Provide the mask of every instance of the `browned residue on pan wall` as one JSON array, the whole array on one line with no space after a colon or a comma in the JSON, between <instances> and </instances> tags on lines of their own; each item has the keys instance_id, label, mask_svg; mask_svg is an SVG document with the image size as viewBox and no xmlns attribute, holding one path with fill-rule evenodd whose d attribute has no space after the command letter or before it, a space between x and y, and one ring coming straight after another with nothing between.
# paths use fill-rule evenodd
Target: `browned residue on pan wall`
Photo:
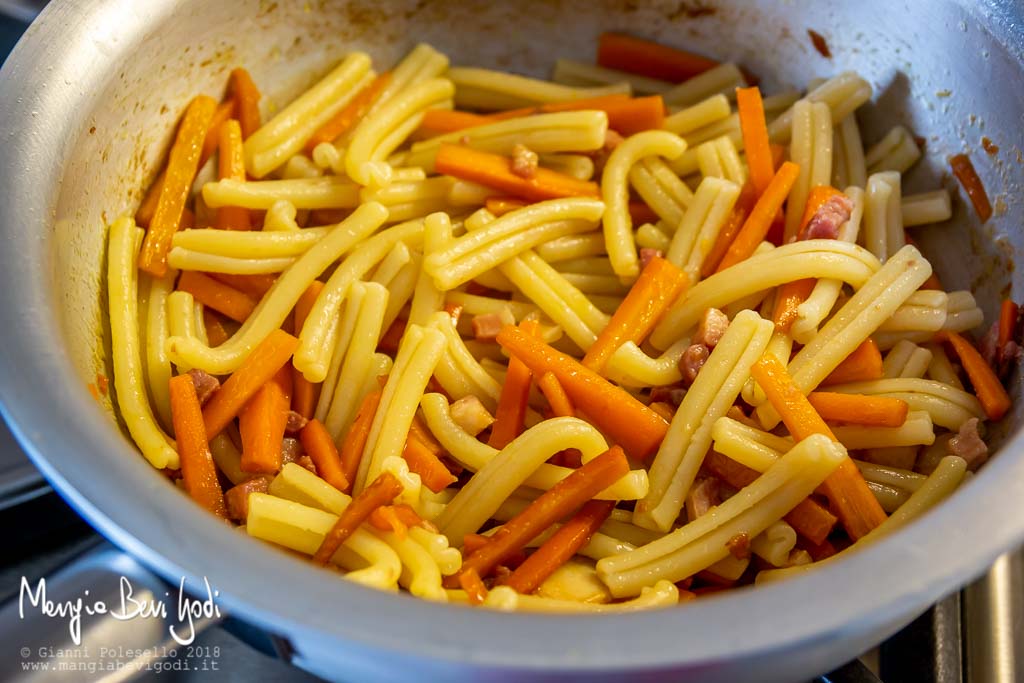
<instances>
[{"instance_id":1,"label":"browned residue on pan wall","mask_svg":"<svg viewBox=\"0 0 1024 683\"><path fill-rule=\"evenodd\" d=\"M995 156L999 151L999 147L992 142L986 135L981 138L981 145L985 152L991 156Z\"/></svg>"},{"instance_id":2,"label":"browned residue on pan wall","mask_svg":"<svg viewBox=\"0 0 1024 683\"><path fill-rule=\"evenodd\" d=\"M807 29L807 33L811 40L813 46L817 52L827 59L831 59L832 55L825 37L821 34L812 29Z\"/></svg>"}]
</instances>

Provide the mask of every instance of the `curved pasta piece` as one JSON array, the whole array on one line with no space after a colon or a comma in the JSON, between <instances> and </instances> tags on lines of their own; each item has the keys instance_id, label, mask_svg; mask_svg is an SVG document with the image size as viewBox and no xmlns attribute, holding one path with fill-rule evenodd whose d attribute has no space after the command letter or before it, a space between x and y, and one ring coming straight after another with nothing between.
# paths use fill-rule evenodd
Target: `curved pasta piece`
<instances>
[{"instance_id":1,"label":"curved pasta piece","mask_svg":"<svg viewBox=\"0 0 1024 683\"><path fill-rule=\"evenodd\" d=\"M172 240L172 246L192 251L240 259L267 259L299 256L315 244L329 232L329 228L307 228L295 231L229 231L217 229L196 229L177 231Z\"/></svg>"},{"instance_id":2,"label":"curved pasta piece","mask_svg":"<svg viewBox=\"0 0 1024 683\"><path fill-rule=\"evenodd\" d=\"M447 399L442 394L430 393L423 396L421 404L427 424L434 435L454 459L471 471L478 471L498 454L497 450L481 442L461 429L451 417ZM646 495L648 488L647 472L643 470L634 470L594 498L607 500L635 500ZM538 467L522 482L524 486L541 490L547 490L572 473L572 469L544 463Z\"/></svg>"},{"instance_id":3,"label":"curved pasta piece","mask_svg":"<svg viewBox=\"0 0 1024 683\"><path fill-rule=\"evenodd\" d=\"M424 262L424 269L433 276L439 289L452 289L528 249L551 239L592 230L606 208L600 200L578 197L572 197L535 203L508 213L449 242L447 247L428 256Z\"/></svg>"},{"instance_id":4,"label":"curved pasta piece","mask_svg":"<svg viewBox=\"0 0 1024 683\"><path fill-rule=\"evenodd\" d=\"M422 546L407 535L401 539L393 532L384 532L373 530L373 534L389 546L398 556L402 564L402 569L398 581L399 585L407 589L412 596L440 602L447 602L448 596L441 584L442 578L439 566L432 555Z\"/></svg>"},{"instance_id":5,"label":"curved pasta piece","mask_svg":"<svg viewBox=\"0 0 1024 683\"><path fill-rule=\"evenodd\" d=\"M334 322L353 282L361 278L375 265L400 241L412 243L422 237L423 225L421 219L400 224L384 230L359 244L338 266L327 281L309 313L300 335L300 342L293 359L293 364L311 382L322 382L329 367L330 353L334 346L337 330ZM361 212L367 207L375 207L372 218L375 223L386 210L379 203L363 204L357 212Z\"/></svg>"},{"instance_id":6,"label":"curved pasta piece","mask_svg":"<svg viewBox=\"0 0 1024 683\"><path fill-rule=\"evenodd\" d=\"M750 547L752 553L763 559L773 566L780 567L788 564L791 551L796 546L797 535L795 531L787 522L781 520L771 525L761 533L752 539Z\"/></svg>"},{"instance_id":7,"label":"curved pasta piece","mask_svg":"<svg viewBox=\"0 0 1024 683\"><path fill-rule=\"evenodd\" d=\"M173 444L157 423L146 393L139 331L137 258L143 231L135 226L132 218L120 217L109 227L107 264L108 306L110 320L115 389L118 408L132 438L148 461L158 469L179 467L179 457Z\"/></svg>"},{"instance_id":8,"label":"curved pasta piece","mask_svg":"<svg viewBox=\"0 0 1024 683\"><path fill-rule=\"evenodd\" d=\"M264 219L263 232L288 231L295 232L303 229L296 223L297 210L294 204L286 200L276 200L267 211Z\"/></svg>"},{"instance_id":9,"label":"curved pasta piece","mask_svg":"<svg viewBox=\"0 0 1024 683\"><path fill-rule=\"evenodd\" d=\"M568 448L578 449L585 457L596 457L608 449L607 442L597 429L581 419L569 417L547 419L525 431L481 467L460 490L435 521L439 528L452 542L459 544L466 534L475 533L495 512L504 500L510 496L536 469L555 453Z\"/></svg>"},{"instance_id":10,"label":"curved pasta piece","mask_svg":"<svg viewBox=\"0 0 1024 683\"><path fill-rule=\"evenodd\" d=\"M736 316L696 377L673 418L665 438L658 450L649 470L651 490L637 505L633 517L633 523L645 528L667 532L677 518L711 443L713 423L725 414L735 401L750 374L750 367L762 356L772 334L773 324L752 311L745 311Z\"/></svg>"},{"instance_id":11,"label":"curved pasta piece","mask_svg":"<svg viewBox=\"0 0 1024 683\"><path fill-rule=\"evenodd\" d=\"M386 217L386 210L379 204L372 203L363 205L340 223L313 247L306 252L280 276L239 330L229 340L214 348L183 337L171 337L168 341L168 354L174 363L181 362L217 375L229 374L237 369L249 352L273 330L279 328L306 288L340 256L378 228ZM344 289L340 296L334 291L331 301L336 307L324 315L323 306L320 307L320 325L326 324L337 310L349 282L343 282ZM340 271L345 271L344 266L339 266L312 308L315 312ZM317 323L318 317L311 311L303 332L310 328L310 321ZM317 339L317 343L328 344L334 341L324 334ZM373 238L360 247L373 243ZM310 381L322 381L322 376Z\"/></svg>"},{"instance_id":12,"label":"curved pasta piece","mask_svg":"<svg viewBox=\"0 0 1024 683\"><path fill-rule=\"evenodd\" d=\"M348 176L362 185L370 184L371 176L368 164L385 162L388 156L398 148L409 134L419 126L424 111L451 98L455 92L454 84L446 78L433 78L415 84L399 92L370 116L364 117L353 133L346 153L345 166Z\"/></svg>"},{"instance_id":13,"label":"curved pasta piece","mask_svg":"<svg viewBox=\"0 0 1024 683\"><path fill-rule=\"evenodd\" d=\"M654 579L678 581L690 576L729 555L728 541L739 533L746 533L750 538L758 535L786 514L823 482L847 456L845 448L823 435L817 434L804 439L752 483L724 502L703 515L659 539L625 554L600 560L597 565L598 574L617 598L636 595Z\"/></svg>"},{"instance_id":14,"label":"curved pasta piece","mask_svg":"<svg viewBox=\"0 0 1024 683\"><path fill-rule=\"evenodd\" d=\"M632 341L628 341L618 348L609 360L608 369L609 377L618 383L633 387L667 386L680 382L682 377L679 367L679 360L690 344L688 338L683 338L665 350L661 356L653 359L645 353Z\"/></svg>"},{"instance_id":15,"label":"curved pasta piece","mask_svg":"<svg viewBox=\"0 0 1024 683\"><path fill-rule=\"evenodd\" d=\"M612 152L607 161L602 174L601 187L606 209L603 221L606 246L611 263L616 274L624 278L633 278L639 274L639 264L628 207L629 195L628 178L630 169L644 157L659 156L672 160L686 152L686 142L677 135L664 131L645 131L629 137Z\"/></svg>"},{"instance_id":16,"label":"curved pasta piece","mask_svg":"<svg viewBox=\"0 0 1024 683\"><path fill-rule=\"evenodd\" d=\"M833 240L808 240L788 244L754 256L703 280L689 289L685 296L670 309L651 335L650 341L656 348L665 349L693 327L708 308L721 308L729 303L750 295L791 281L808 278L833 278L847 282L859 290L879 269L879 263L871 254L859 246Z\"/></svg>"},{"instance_id":17,"label":"curved pasta piece","mask_svg":"<svg viewBox=\"0 0 1024 683\"><path fill-rule=\"evenodd\" d=\"M462 553L456 548L451 547L447 537L442 534L431 531L419 526L409 529L409 536L427 550L435 560L443 577L456 574L461 567L462 561Z\"/></svg>"},{"instance_id":18,"label":"curved pasta piece","mask_svg":"<svg viewBox=\"0 0 1024 683\"><path fill-rule=\"evenodd\" d=\"M438 312L431 316L428 323L430 327L440 331L446 339L445 351L435 370L435 375L444 390L455 400L470 395L476 396L490 412L494 412L501 392L501 384L487 373L487 372L474 357L457 331L451 316L444 312Z\"/></svg>"},{"instance_id":19,"label":"curved pasta piece","mask_svg":"<svg viewBox=\"0 0 1024 683\"><path fill-rule=\"evenodd\" d=\"M169 381L171 377L171 364L166 352L166 341L169 335L169 325L167 311L167 298L174 288L177 273L171 270L162 278L156 278L144 273L140 275L140 287L146 287L147 291L144 304L140 301L140 306L145 312L146 325L144 349L147 357L144 365L146 372L146 382L156 414L164 428L170 428L172 424L171 419L169 390Z\"/></svg>"},{"instance_id":20,"label":"curved pasta piece","mask_svg":"<svg viewBox=\"0 0 1024 683\"><path fill-rule=\"evenodd\" d=\"M381 400L373 420L362 455L353 490L359 492L379 475L386 457L402 451L412 420L425 388L447 344L445 336L436 329L410 325L406 330L396 356L394 366L382 391Z\"/></svg>"},{"instance_id":21,"label":"curved pasta piece","mask_svg":"<svg viewBox=\"0 0 1024 683\"><path fill-rule=\"evenodd\" d=\"M370 56L361 52L353 52L321 80L298 97L249 137L244 146L246 169L251 176L261 178L299 152L308 139L325 123L346 105L373 77Z\"/></svg>"},{"instance_id":22,"label":"curved pasta piece","mask_svg":"<svg viewBox=\"0 0 1024 683\"><path fill-rule=\"evenodd\" d=\"M706 176L701 182L690 205L672 237L666 256L667 260L684 270L692 283L699 282L701 267L705 258L712 248L720 231L727 221L740 194L740 187L735 182Z\"/></svg>"}]
</instances>

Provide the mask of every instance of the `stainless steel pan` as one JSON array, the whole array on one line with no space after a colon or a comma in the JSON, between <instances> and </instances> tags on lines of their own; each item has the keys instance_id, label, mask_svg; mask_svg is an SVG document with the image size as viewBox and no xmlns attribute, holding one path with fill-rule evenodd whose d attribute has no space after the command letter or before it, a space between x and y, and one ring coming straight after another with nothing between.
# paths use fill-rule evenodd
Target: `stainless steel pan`
<instances>
[{"instance_id":1,"label":"stainless steel pan","mask_svg":"<svg viewBox=\"0 0 1024 683\"><path fill-rule=\"evenodd\" d=\"M55 487L105 535L175 584L180 576L206 577L221 590L225 607L293 640L301 664L324 676L351 680L419 678L467 679L575 675L591 679L629 675L635 679L685 673L688 680L796 680L836 665L886 637L939 597L979 574L999 553L1024 540L1024 464L1019 409L1007 420L1000 454L939 509L875 547L804 578L699 601L678 609L609 617L545 617L440 606L351 584L216 524L145 463L119 431L109 405L98 406L85 389L99 371L108 375L109 332L103 312L104 225L118 214L133 211L165 148L178 112L197 90L218 95L230 67L244 63L276 102L284 102L351 48L365 49L387 64L422 39L447 52L454 61L542 73L557 55L591 58L596 34L603 28L630 31L743 63L764 77L768 89L854 68L875 85L875 103L862 116L870 142L899 120L926 139L927 158L907 183L911 192L947 183L945 156L969 149L997 207L997 216L982 228L961 204L952 222L921 236L924 248L951 287L973 286L990 317L1009 280L1023 284L1011 261L1024 250L1024 210L1018 202L1024 144L1024 28L1018 3L870 0L829 4L800 0L677 2L418 0L325 2L234 0L66 0L47 7L0 72L0 153L4 194L0 210L0 394L16 435ZM809 27L828 37L832 60L817 55L805 34ZM996 158L979 151L982 134L1001 147Z\"/></svg>"}]
</instances>

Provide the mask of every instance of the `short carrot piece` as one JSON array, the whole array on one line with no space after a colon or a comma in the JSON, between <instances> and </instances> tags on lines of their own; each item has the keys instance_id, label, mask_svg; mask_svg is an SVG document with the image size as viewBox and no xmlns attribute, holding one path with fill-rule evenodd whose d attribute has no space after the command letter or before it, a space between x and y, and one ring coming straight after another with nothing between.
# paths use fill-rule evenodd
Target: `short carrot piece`
<instances>
[{"instance_id":1,"label":"short carrot piece","mask_svg":"<svg viewBox=\"0 0 1024 683\"><path fill-rule=\"evenodd\" d=\"M287 363L247 401L239 415L239 431L242 443L241 464L241 471L262 474L275 474L280 470L283 463L282 442L285 434L291 397L291 374Z\"/></svg>"},{"instance_id":2,"label":"short carrot piece","mask_svg":"<svg viewBox=\"0 0 1024 683\"><path fill-rule=\"evenodd\" d=\"M992 216L992 207L985 188L970 159L966 154L959 154L950 158L950 163L954 174L966 192L982 222L986 222Z\"/></svg>"},{"instance_id":3,"label":"short carrot piece","mask_svg":"<svg viewBox=\"0 0 1024 683\"><path fill-rule=\"evenodd\" d=\"M471 605L480 605L485 601L489 592L482 580L479 574L476 570L470 569L460 573L458 581L460 586L467 594L468 600Z\"/></svg>"},{"instance_id":4,"label":"short carrot piece","mask_svg":"<svg viewBox=\"0 0 1024 683\"><path fill-rule=\"evenodd\" d=\"M238 369L228 378L205 406L203 410L203 417L207 435L210 439L220 433L241 410L248 400L288 362L298 344L298 338L280 330L274 330L249 354Z\"/></svg>"},{"instance_id":5,"label":"short carrot piece","mask_svg":"<svg viewBox=\"0 0 1024 683\"><path fill-rule=\"evenodd\" d=\"M764 194L775 173L761 93L757 86L748 88L737 88L736 92L738 115L752 183L758 195Z\"/></svg>"},{"instance_id":6,"label":"short carrot piece","mask_svg":"<svg viewBox=\"0 0 1024 683\"><path fill-rule=\"evenodd\" d=\"M293 386L292 409L307 419L312 417L317 402L320 384L310 382L297 370L293 368ZM294 308L294 330L299 334L311 309L324 286L321 281L315 280L307 288L300 297Z\"/></svg>"},{"instance_id":7,"label":"short carrot piece","mask_svg":"<svg viewBox=\"0 0 1024 683\"><path fill-rule=\"evenodd\" d=\"M409 431L410 435L415 436L430 452L436 456L441 456L446 452L443 446L437 440L426 425L421 417L417 414L413 418Z\"/></svg>"},{"instance_id":8,"label":"short carrot piece","mask_svg":"<svg viewBox=\"0 0 1024 683\"><path fill-rule=\"evenodd\" d=\"M340 454L343 474L350 484L354 482L365 445L382 395L381 391L375 391L367 395L361 403L354 421L342 443Z\"/></svg>"},{"instance_id":9,"label":"short carrot piece","mask_svg":"<svg viewBox=\"0 0 1024 683\"><path fill-rule=\"evenodd\" d=\"M353 498L349 505L344 509L332 528L325 536L320 546L312 558L314 562L321 565L326 565L341 546L378 507L389 504L404 490L401 483L391 472L383 472L361 492Z\"/></svg>"},{"instance_id":10,"label":"short carrot piece","mask_svg":"<svg viewBox=\"0 0 1024 683\"><path fill-rule=\"evenodd\" d=\"M883 378L883 360L879 348L873 339L869 338L863 342L827 376L820 386L827 386L860 381L868 381Z\"/></svg>"},{"instance_id":11,"label":"short carrot piece","mask_svg":"<svg viewBox=\"0 0 1024 683\"><path fill-rule=\"evenodd\" d=\"M361 91L342 109L316 131L307 142L305 148L307 153L312 153L316 146L325 142L330 143L351 129L363 118L373 105L391 80L391 72L384 72L379 75L365 88Z\"/></svg>"},{"instance_id":12,"label":"short carrot piece","mask_svg":"<svg viewBox=\"0 0 1024 683\"><path fill-rule=\"evenodd\" d=\"M329 484L340 491L345 491L349 489L350 483L343 471L340 457L336 444L324 425L318 420L312 418L299 433L300 440L306 453L310 456L316 469L317 474Z\"/></svg>"},{"instance_id":13,"label":"short carrot piece","mask_svg":"<svg viewBox=\"0 0 1024 683\"><path fill-rule=\"evenodd\" d=\"M214 151L218 150L220 130L224 123L235 116L237 109L236 103L234 99L229 99L219 104L211 120L205 137L198 167L201 169L212 156Z\"/></svg>"},{"instance_id":14,"label":"short carrot piece","mask_svg":"<svg viewBox=\"0 0 1024 683\"><path fill-rule=\"evenodd\" d=\"M228 515L216 469L208 444L201 411L192 378L186 374L172 377L169 384L170 401L174 431L180 459L182 477L189 495L203 507L222 519L227 519Z\"/></svg>"},{"instance_id":15,"label":"short carrot piece","mask_svg":"<svg viewBox=\"0 0 1024 683\"><path fill-rule=\"evenodd\" d=\"M1002 302L1000 312L997 342L998 348L1002 348L1010 341L1014 338L1014 331L1019 313L1019 309L1018 305L1008 298Z\"/></svg>"},{"instance_id":16,"label":"short carrot piece","mask_svg":"<svg viewBox=\"0 0 1024 683\"><path fill-rule=\"evenodd\" d=\"M570 398L568 396L557 378L552 372L549 371L542 374L537 381L537 386L547 400L550 407L555 416L562 417L575 417L575 409Z\"/></svg>"},{"instance_id":17,"label":"short carrot piece","mask_svg":"<svg viewBox=\"0 0 1024 683\"><path fill-rule=\"evenodd\" d=\"M222 180L227 179L239 181L246 181L246 174L244 160L244 152L241 128L236 119L230 119L220 126L218 141L218 178ZM227 206L217 209L215 227L219 229L238 230L250 230L252 226L248 209L235 206Z\"/></svg>"},{"instance_id":18,"label":"short carrot piece","mask_svg":"<svg viewBox=\"0 0 1024 683\"><path fill-rule=\"evenodd\" d=\"M717 268L719 272L750 257L767 235L776 214L782 206L799 174L799 166L787 160L773 177L767 189L761 195Z\"/></svg>"},{"instance_id":19,"label":"short carrot piece","mask_svg":"<svg viewBox=\"0 0 1024 683\"><path fill-rule=\"evenodd\" d=\"M527 543L556 522L571 514L595 495L627 474L629 470L629 465L622 448L614 446L607 451L574 471L536 499L524 510L500 527L487 543L465 558L458 576L473 569L481 576L486 576L500 563L518 551Z\"/></svg>"},{"instance_id":20,"label":"short carrot piece","mask_svg":"<svg viewBox=\"0 0 1024 683\"><path fill-rule=\"evenodd\" d=\"M243 139L248 139L261 125L259 106L261 95L247 70L243 68L234 68L229 77L229 90L237 105L237 117L240 123Z\"/></svg>"},{"instance_id":21,"label":"short carrot piece","mask_svg":"<svg viewBox=\"0 0 1024 683\"><path fill-rule=\"evenodd\" d=\"M172 237L180 227L181 219L190 188L197 171L203 140L217 104L212 98L200 95L194 98L187 108L170 153L164 181L154 216L148 227L139 257L139 268L157 277L163 277L167 270L167 255L170 250Z\"/></svg>"},{"instance_id":22,"label":"short carrot piece","mask_svg":"<svg viewBox=\"0 0 1024 683\"><path fill-rule=\"evenodd\" d=\"M899 427L905 422L909 411L908 403L900 399L881 396L872 396L815 391L806 396L812 406L825 421L876 427Z\"/></svg>"},{"instance_id":23,"label":"short carrot piece","mask_svg":"<svg viewBox=\"0 0 1024 683\"><path fill-rule=\"evenodd\" d=\"M445 143L438 148L435 161L436 172L479 183L512 196L530 201L539 201L558 198L579 196L596 198L600 196L599 186L594 182L580 180L543 167L537 168L533 178L525 178L513 173L511 158L477 150L464 146Z\"/></svg>"},{"instance_id":24,"label":"short carrot piece","mask_svg":"<svg viewBox=\"0 0 1024 683\"><path fill-rule=\"evenodd\" d=\"M424 525L424 520L417 514L413 508L405 504L387 505L379 507L370 514L369 523L378 530L386 532L391 531L400 539L404 539L407 535L409 527Z\"/></svg>"},{"instance_id":25,"label":"short carrot piece","mask_svg":"<svg viewBox=\"0 0 1024 683\"><path fill-rule=\"evenodd\" d=\"M428 109L424 115L418 131L424 137L432 137L492 123L493 119L483 115L457 110L435 109Z\"/></svg>"},{"instance_id":26,"label":"short carrot piece","mask_svg":"<svg viewBox=\"0 0 1024 683\"><path fill-rule=\"evenodd\" d=\"M245 322L256 306L258 302L247 294L197 271L186 271L181 274L177 287L178 290L190 293L196 301L238 322Z\"/></svg>"},{"instance_id":27,"label":"short carrot piece","mask_svg":"<svg viewBox=\"0 0 1024 683\"><path fill-rule=\"evenodd\" d=\"M811 498L806 498L790 511L784 518L800 535L816 544L820 544L828 537L838 520L823 506ZM708 452L702 466L710 473L731 487L740 490L757 479L759 473L713 450Z\"/></svg>"},{"instance_id":28,"label":"short carrot piece","mask_svg":"<svg viewBox=\"0 0 1024 683\"><path fill-rule=\"evenodd\" d=\"M411 471L419 475L423 484L433 492L438 493L452 484L457 480L434 453L418 438L411 433L407 438L402 455Z\"/></svg>"},{"instance_id":29,"label":"short carrot piece","mask_svg":"<svg viewBox=\"0 0 1024 683\"><path fill-rule=\"evenodd\" d=\"M502 449L517 437L523 430L533 373L530 368L514 355L510 359L506 376L499 397L488 445L496 449ZM520 331L535 338L540 324L535 320L524 320L519 327Z\"/></svg>"},{"instance_id":30,"label":"short carrot piece","mask_svg":"<svg viewBox=\"0 0 1024 683\"><path fill-rule=\"evenodd\" d=\"M711 250L707 254L701 266L701 277L706 278L714 274L729 248L745 222L758 198L758 194L751 180L748 179L744 184L737 200L725 224L720 231Z\"/></svg>"},{"instance_id":31,"label":"short carrot piece","mask_svg":"<svg viewBox=\"0 0 1024 683\"><path fill-rule=\"evenodd\" d=\"M597 56L597 62L600 66L676 83L685 81L718 65L718 62L690 52L670 47L653 42L618 33L607 32L600 35Z\"/></svg>"},{"instance_id":32,"label":"short carrot piece","mask_svg":"<svg viewBox=\"0 0 1024 683\"><path fill-rule=\"evenodd\" d=\"M235 289L239 290L255 299L261 299L270 289L277 280L277 276L270 274L239 274L217 273L207 273L208 276Z\"/></svg>"},{"instance_id":33,"label":"short carrot piece","mask_svg":"<svg viewBox=\"0 0 1024 683\"><path fill-rule=\"evenodd\" d=\"M646 265L624 299L581 361L584 366L599 374L603 373L607 362L623 343L631 341L639 345L688 286L688 278L682 270L663 258L655 256Z\"/></svg>"},{"instance_id":34,"label":"short carrot piece","mask_svg":"<svg viewBox=\"0 0 1024 683\"><path fill-rule=\"evenodd\" d=\"M805 396L793 382L784 365L770 354L762 357L751 369L751 375L763 389L769 401L779 414L793 438L798 442L813 434L822 434L834 440L835 436ZM822 484L822 489L850 537L856 541L886 520L886 515L857 468L847 457L840 465Z\"/></svg>"},{"instance_id":35,"label":"short carrot piece","mask_svg":"<svg viewBox=\"0 0 1024 683\"><path fill-rule=\"evenodd\" d=\"M602 97L582 99L542 105L539 110L544 113L568 111L599 110L605 112L608 117L608 127L625 136L629 136L642 131L662 128L665 117L665 104L660 94L643 97L630 97L623 95L608 95Z\"/></svg>"},{"instance_id":36,"label":"short carrot piece","mask_svg":"<svg viewBox=\"0 0 1024 683\"><path fill-rule=\"evenodd\" d=\"M521 564L511 574L505 584L522 594L532 593L556 570L575 555L577 551L588 543L594 534L606 520L615 506L615 501L592 500L584 504L582 508Z\"/></svg>"},{"instance_id":37,"label":"short carrot piece","mask_svg":"<svg viewBox=\"0 0 1024 683\"><path fill-rule=\"evenodd\" d=\"M209 343L211 347L215 347L219 346L229 339L230 335L225 328L221 318L218 314L209 309L204 306L203 314L204 325Z\"/></svg>"},{"instance_id":38,"label":"short carrot piece","mask_svg":"<svg viewBox=\"0 0 1024 683\"><path fill-rule=\"evenodd\" d=\"M950 343L960 360L962 365L989 420L995 421L1001 419L1011 407L1012 402L1001 382L993 370L973 345L957 332L945 332L942 336Z\"/></svg>"},{"instance_id":39,"label":"short carrot piece","mask_svg":"<svg viewBox=\"0 0 1024 683\"><path fill-rule=\"evenodd\" d=\"M497 336L496 341L514 356L518 358L537 375L552 371L577 408L634 458L646 458L658 447L668 430L668 422L657 413L633 397L627 392L581 364L573 358L558 351L542 341L512 326L506 326Z\"/></svg>"}]
</instances>

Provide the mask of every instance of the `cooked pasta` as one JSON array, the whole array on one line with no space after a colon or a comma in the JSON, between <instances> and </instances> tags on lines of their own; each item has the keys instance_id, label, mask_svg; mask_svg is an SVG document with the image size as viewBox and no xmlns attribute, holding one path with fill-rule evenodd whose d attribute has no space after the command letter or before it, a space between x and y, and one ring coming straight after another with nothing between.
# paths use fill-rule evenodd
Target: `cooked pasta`
<instances>
[{"instance_id":1,"label":"cooked pasta","mask_svg":"<svg viewBox=\"0 0 1024 683\"><path fill-rule=\"evenodd\" d=\"M738 64L714 62L684 82L671 82L637 64L557 60L551 81L471 66L450 67L447 55L420 43L392 68L355 51L301 95L229 149L239 172L192 168L172 154L164 176L191 181L180 216L158 184L137 221L119 217L109 228L106 270L114 394L125 429L145 458L203 506L227 516L251 536L330 566L355 583L435 601L538 612L618 612L676 605L715 591L799 574L858 550L937 505L989 456L984 437L1012 405L1002 381L1020 343L1018 307L1009 300L980 349L965 336L982 325L988 304L966 290L946 290L905 229L941 223L953 215L947 189L904 195L904 175L921 157L920 144L898 123L865 151L856 110L873 95L868 81L851 71L811 82L807 92L761 93ZM208 452L182 434L207 434Z\"/></svg>"}]
</instances>

